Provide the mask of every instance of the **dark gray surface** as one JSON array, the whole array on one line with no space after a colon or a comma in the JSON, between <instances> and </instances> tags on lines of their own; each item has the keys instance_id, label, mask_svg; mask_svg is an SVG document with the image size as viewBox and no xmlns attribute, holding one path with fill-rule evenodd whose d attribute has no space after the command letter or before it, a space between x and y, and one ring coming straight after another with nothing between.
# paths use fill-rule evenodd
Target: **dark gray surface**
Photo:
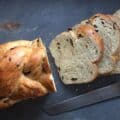
<instances>
[{"instance_id":1,"label":"dark gray surface","mask_svg":"<svg viewBox=\"0 0 120 120\"><path fill-rule=\"evenodd\" d=\"M82 108L87 107L91 105L93 105L101 102L106 101L112 98L113 99L114 97L114 99L118 97L120 97L120 82L116 82L116 83L110 85L104 86L106 87L99 88L83 94L73 97L72 97L68 99L66 99L55 104L55 103L51 105L46 105L44 108L45 112L46 112L50 115L56 115L67 112Z\"/></svg>"},{"instance_id":2,"label":"dark gray surface","mask_svg":"<svg viewBox=\"0 0 120 120\"><path fill-rule=\"evenodd\" d=\"M116 10L120 8L120 0L63 0L9 0L0 0L0 23L8 22L11 21L15 21L21 24L20 28L12 31L9 31L4 29L0 29L0 43L10 40L23 39L29 39L31 40L38 36L42 37L42 38L47 47L50 42L56 35L84 19L89 17L95 13L99 12L102 13L112 13L116 11ZM58 90L58 92L42 98L38 98L37 100L21 102L9 109L0 111L0 120L97 120L120 120L120 99L116 99L106 102L101 103L96 105L81 109L71 112L62 114L57 116L49 116L41 110L47 104L55 103L70 97L75 96L92 89L110 84L115 81L120 79L119 76L108 77L104 77L91 84L87 85L78 85L77 87L73 86L64 86L60 81L56 69L50 56L49 55L51 63Z\"/></svg>"}]
</instances>

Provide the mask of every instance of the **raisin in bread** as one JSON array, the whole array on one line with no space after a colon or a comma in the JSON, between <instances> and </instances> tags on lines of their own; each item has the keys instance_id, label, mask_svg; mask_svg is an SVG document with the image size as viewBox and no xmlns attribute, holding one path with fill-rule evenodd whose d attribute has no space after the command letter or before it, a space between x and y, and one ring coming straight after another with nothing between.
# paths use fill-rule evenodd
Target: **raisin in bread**
<instances>
[{"instance_id":1,"label":"raisin in bread","mask_svg":"<svg viewBox=\"0 0 120 120\"><path fill-rule=\"evenodd\" d=\"M37 39L33 41L28 41L24 40L11 42L2 44L0 46L0 109L8 107L16 103L17 102L30 98L33 98L45 95L48 93L53 92L57 91L56 90L51 71L45 47L40 39Z\"/></svg>"},{"instance_id":2,"label":"raisin in bread","mask_svg":"<svg viewBox=\"0 0 120 120\"><path fill-rule=\"evenodd\" d=\"M80 26L78 25L77 27L73 27L73 30L68 31L60 34L53 40L52 41L50 45L50 50L57 66L60 77L64 84L74 84L87 83L93 81L98 75L98 69L96 63L98 61L99 61L102 55L103 49L103 43L102 39L96 32L93 28L92 26L88 25ZM95 35L95 36L93 35L94 33Z\"/></svg>"}]
</instances>

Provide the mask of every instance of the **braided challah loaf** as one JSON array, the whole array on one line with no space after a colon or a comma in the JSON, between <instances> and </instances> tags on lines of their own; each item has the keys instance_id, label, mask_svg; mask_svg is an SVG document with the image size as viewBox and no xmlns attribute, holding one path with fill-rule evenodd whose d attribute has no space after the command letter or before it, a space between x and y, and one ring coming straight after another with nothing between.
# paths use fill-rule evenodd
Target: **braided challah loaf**
<instances>
[{"instance_id":1,"label":"braided challah loaf","mask_svg":"<svg viewBox=\"0 0 120 120\"><path fill-rule=\"evenodd\" d=\"M56 90L51 71L47 56L46 50L40 38L37 39L33 41L29 41L23 40L10 42L3 44L0 45L0 108L5 108L10 106L22 100L30 98L33 98L45 95L50 92L55 92Z\"/></svg>"}]
</instances>

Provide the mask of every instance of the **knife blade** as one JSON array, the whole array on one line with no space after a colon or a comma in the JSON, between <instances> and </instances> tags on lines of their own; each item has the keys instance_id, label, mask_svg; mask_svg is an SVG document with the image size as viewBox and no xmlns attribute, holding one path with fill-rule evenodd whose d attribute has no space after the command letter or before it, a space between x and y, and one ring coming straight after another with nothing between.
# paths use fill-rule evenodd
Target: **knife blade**
<instances>
[{"instance_id":1,"label":"knife blade","mask_svg":"<svg viewBox=\"0 0 120 120\"><path fill-rule=\"evenodd\" d=\"M70 98L55 104L50 105L46 105L46 107L44 107L44 110L47 114L52 115L56 115L61 113L70 111L75 110L79 108L80 108L91 105L97 103L113 98L118 97L120 96L120 82L119 82L112 84L105 87L94 90L84 94L79 95L75 97Z\"/></svg>"}]
</instances>

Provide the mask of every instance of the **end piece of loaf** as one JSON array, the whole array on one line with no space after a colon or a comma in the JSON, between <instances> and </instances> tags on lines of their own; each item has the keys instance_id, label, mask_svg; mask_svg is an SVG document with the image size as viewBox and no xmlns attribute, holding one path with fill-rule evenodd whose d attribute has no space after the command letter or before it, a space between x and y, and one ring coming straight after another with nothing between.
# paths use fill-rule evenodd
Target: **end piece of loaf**
<instances>
[{"instance_id":1,"label":"end piece of loaf","mask_svg":"<svg viewBox=\"0 0 120 120\"><path fill-rule=\"evenodd\" d=\"M16 103L17 102L30 98L33 98L45 95L50 92L55 92L56 90L53 78L48 60L46 49L42 42L40 38L37 39L33 41L25 41L27 40L16 41L5 43L0 45L0 109L8 107Z\"/></svg>"}]
</instances>

